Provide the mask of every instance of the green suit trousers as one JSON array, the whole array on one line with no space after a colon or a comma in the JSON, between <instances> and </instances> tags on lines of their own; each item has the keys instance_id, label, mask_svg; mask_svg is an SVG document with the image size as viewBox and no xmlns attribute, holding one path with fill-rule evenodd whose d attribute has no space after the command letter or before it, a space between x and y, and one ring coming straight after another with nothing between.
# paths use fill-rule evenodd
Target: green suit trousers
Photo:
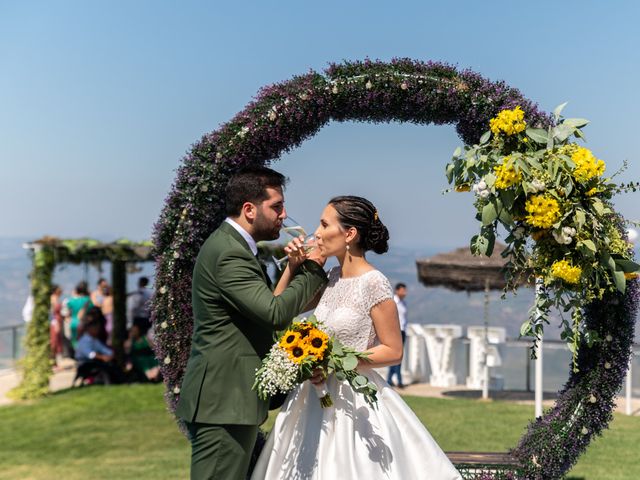
<instances>
[{"instance_id":1,"label":"green suit trousers","mask_svg":"<svg viewBox=\"0 0 640 480\"><path fill-rule=\"evenodd\" d=\"M246 480L247 473L259 426L249 425L220 425L201 423L187 423L192 445L191 472L190 480Z\"/></svg>"}]
</instances>

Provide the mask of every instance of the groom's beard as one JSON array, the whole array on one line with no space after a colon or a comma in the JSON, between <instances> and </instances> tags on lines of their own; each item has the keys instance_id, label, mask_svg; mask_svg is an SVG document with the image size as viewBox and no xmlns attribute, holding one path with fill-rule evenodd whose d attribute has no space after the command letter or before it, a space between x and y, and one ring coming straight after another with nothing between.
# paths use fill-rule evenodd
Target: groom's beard
<instances>
[{"instance_id":1,"label":"groom's beard","mask_svg":"<svg viewBox=\"0 0 640 480\"><path fill-rule=\"evenodd\" d=\"M276 225L271 221L261 214L259 213L256 217L253 226L253 237L256 242L261 241L269 241L278 239L280 231L281 225L279 221Z\"/></svg>"}]
</instances>

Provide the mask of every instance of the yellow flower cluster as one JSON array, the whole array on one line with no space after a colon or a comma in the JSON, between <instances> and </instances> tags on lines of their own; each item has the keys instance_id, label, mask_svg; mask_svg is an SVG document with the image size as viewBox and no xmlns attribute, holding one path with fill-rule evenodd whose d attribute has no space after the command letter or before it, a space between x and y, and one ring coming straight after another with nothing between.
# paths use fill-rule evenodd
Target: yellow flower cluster
<instances>
[{"instance_id":1,"label":"yellow flower cluster","mask_svg":"<svg viewBox=\"0 0 640 480\"><path fill-rule=\"evenodd\" d=\"M524 120L524 111L518 106L511 110L503 110L494 118L490 120L490 128L493 133L496 134L503 132L507 135L513 135L522 132L526 127L526 123Z\"/></svg>"},{"instance_id":2,"label":"yellow flower cluster","mask_svg":"<svg viewBox=\"0 0 640 480\"><path fill-rule=\"evenodd\" d=\"M528 213L526 217L526 221L530 226L546 229L551 228L553 225L560 217L560 208L558 202L552 197L548 195L533 195L526 201L525 208Z\"/></svg>"},{"instance_id":3,"label":"yellow flower cluster","mask_svg":"<svg viewBox=\"0 0 640 480\"><path fill-rule=\"evenodd\" d=\"M522 181L522 174L516 170L511 162L510 156L506 156L503 161L503 164L494 167L494 171L496 176L495 187L497 189L506 189Z\"/></svg>"},{"instance_id":4,"label":"yellow flower cluster","mask_svg":"<svg viewBox=\"0 0 640 480\"><path fill-rule=\"evenodd\" d=\"M583 183L596 176L600 176L604 173L606 166L604 161L597 159L589 149L582 147L576 147L572 154L571 159L576 165L573 172L574 178L579 182Z\"/></svg>"},{"instance_id":5,"label":"yellow flower cluster","mask_svg":"<svg viewBox=\"0 0 640 480\"><path fill-rule=\"evenodd\" d=\"M573 266L566 260L561 260L553 263L551 267L551 272L552 276L563 280L568 283L573 284L577 284L580 280L582 272L581 268L577 266Z\"/></svg>"},{"instance_id":6,"label":"yellow flower cluster","mask_svg":"<svg viewBox=\"0 0 640 480\"><path fill-rule=\"evenodd\" d=\"M312 357L312 360L321 361L324 357L328 344L329 338L326 333L309 323L303 322L297 322L292 325L292 328L286 331L279 341L279 346L287 352L291 360L297 363L301 363L306 357Z\"/></svg>"}]
</instances>

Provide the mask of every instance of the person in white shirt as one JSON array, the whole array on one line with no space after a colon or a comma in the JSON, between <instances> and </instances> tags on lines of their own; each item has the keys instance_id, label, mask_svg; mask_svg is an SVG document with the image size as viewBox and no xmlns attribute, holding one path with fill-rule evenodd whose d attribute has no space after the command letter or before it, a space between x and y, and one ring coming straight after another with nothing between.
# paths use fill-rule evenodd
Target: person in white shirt
<instances>
[{"instance_id":1,"label":"person in white shirt","mask_svg":"<svg viewBox=\"0 0 640 480\"><path fill-rule=\"evenodd\" d=\"M405 302L405 298L407 294L407 286L403 283L399 283L395 285L394 300L397 306L398 314L403 345L404 345L406 338L407 316L407 307ZM400 389L405 387L402 381L401 368L401 364L390 366L388 371L387 382L392 385L393 377L397 376L397 385Z\"/></svg>"},{"instance_id":2,"label":"person in white shirt","mask_svg":"<svg viewBox=\"0 0 640 480\"><path fill-rule=\"evenodd\" d=\"M150 301L152 296L152 292L148 287L149 281L148 277L139 277L137 290L128 294L127 303L127 321L128 319L127 330L129 330L135 323L145 331L146 331L151 327L150 318Z\"/></svg>"}]
</instances>

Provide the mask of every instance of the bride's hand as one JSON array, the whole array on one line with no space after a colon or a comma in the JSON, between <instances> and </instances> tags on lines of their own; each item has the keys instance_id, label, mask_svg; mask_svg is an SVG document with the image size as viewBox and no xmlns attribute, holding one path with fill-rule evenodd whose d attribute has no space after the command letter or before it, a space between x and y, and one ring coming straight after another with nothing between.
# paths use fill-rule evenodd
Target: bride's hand
<instances>
[{"instance_id":1,"label":"bride's hand","mask_svg":"<svg viewBox=\"0 0 640 480\"><path fill-rule=\"evenodd\" d=\"M316 368L313 372L313 374L311 378L310 377L310 382L315 385L319 385L325 382L326 380L326 376L325 372L323 368Z\"/></svg>"},{"instance_id":2,"label":"bride's hand","mask_svg":"<svg viewBox=\"0 0 640 480\"><path fill-rule=\"evenodd\" d=\"M284 250L288 257L288 264L291 270L291 271L295 271L299 265L300 265L307 259L307 255L306 255L302 246L305 237L301 236L290 241L285 247Z\"/></svg>"}]
</instances>

